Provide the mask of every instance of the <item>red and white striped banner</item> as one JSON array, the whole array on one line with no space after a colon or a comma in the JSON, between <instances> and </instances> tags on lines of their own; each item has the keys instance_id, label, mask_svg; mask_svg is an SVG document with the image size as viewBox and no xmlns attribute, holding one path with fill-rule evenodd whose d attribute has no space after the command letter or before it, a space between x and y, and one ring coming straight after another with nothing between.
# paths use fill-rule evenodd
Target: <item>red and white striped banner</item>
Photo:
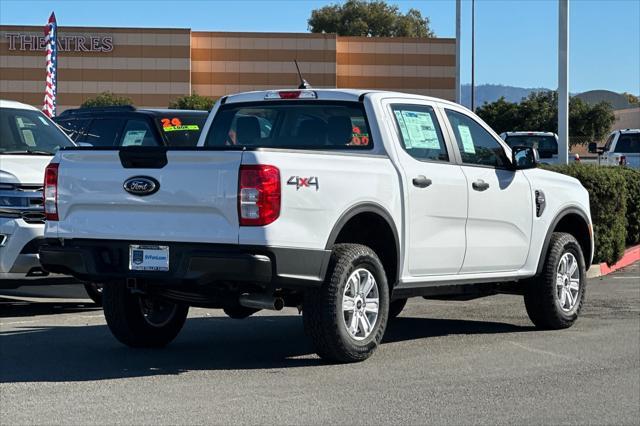
<instances>
[{"instance_id":1,"label":"red and white striped banner","mask_svg":"<svg viewBox=\"0 0 640 426\"><path fill-rule=\"evenodd\" d=\"M44 31L46 44L46 84L43 111L47 116L52 117L56 115L57 74L57 24L54 12L52 12Z\"/></svg>"}]
</instances>

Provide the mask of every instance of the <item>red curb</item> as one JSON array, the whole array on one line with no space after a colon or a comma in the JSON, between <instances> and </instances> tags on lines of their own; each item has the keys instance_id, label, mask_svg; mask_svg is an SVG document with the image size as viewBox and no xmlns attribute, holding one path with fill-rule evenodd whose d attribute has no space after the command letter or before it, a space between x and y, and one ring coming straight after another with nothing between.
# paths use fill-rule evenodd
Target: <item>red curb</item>
<instances>
[{"instance_id":1,"label":"red curb","mask_svg":"<svg viewBox=\"0 0 640 426\"><path fill-rule=\"evenodd\" d=\"M605 263L600 263L600 269L601 275L606 275L617 270L627 266L635 262L640 260L640 245L636 245L627 249L621 259L613 265L609 266Z\"/></svg>"}]
</instances>

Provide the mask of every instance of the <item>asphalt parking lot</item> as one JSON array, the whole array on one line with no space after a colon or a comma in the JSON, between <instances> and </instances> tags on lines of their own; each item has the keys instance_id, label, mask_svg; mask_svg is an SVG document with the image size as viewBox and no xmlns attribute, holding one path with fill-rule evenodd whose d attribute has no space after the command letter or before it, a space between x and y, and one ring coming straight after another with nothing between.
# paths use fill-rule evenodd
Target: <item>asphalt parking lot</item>
<instances>
[{"instance_id":1,"label":"asphalt parking lot","mask_svg":"<svg viewBox=\"0 0 640 426\"><path fill-rule=\"evenodd\" d=\"M624 270L589 282L587 301L582 317L573 328L561 331L536 331L530 324L520 297L503 295L466 302L411 300L402 315L389 327L384 344L368 362L352 365L324 365L315 355L303 332L301 318L294 309L239 321L225 318L221 311L193 309L184 330L172 345L163 350L134 350L121 346L111 337L100 310L74 301L24 302L0 298L0 424L101 423L208 424L312 424L421 424L516 423L539 424L637 424L640 414L640 262Z\"/></svg>"}]
</instances>

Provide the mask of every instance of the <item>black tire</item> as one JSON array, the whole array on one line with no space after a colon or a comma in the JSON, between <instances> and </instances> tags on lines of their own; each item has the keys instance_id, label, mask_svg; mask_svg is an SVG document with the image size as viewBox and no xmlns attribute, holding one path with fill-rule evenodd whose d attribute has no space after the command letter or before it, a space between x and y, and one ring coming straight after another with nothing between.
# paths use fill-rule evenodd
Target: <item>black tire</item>
<instances>
[{"instance_id":1,"label":"black tire","mask_svg":"<svg viewBox=\"0 0 640 426\"><path fill-rule=\"evenodd\" d=\"M254 309L237 305L239 306L232 306L223 308L223 310L227 316L233 319L244 319L259 311L258 309Z\"/></svg>"},{"instance_id":2,"label":"black tire","mask_svg":"<svg viewBox=\"0 0 640 426\"><path fill-rule=\"evenodd\" d=\"M399 315L403 310L406 304L408 299L407 298L403 298L401 299L397 299L390 302L389 307L389 316L388 314L389 319L394 319L399 316Z\"/></svg>"},{"instance_id":3,"label":"black tire","mask_svg":"<svg viewBox=\"0 0 640 426\"><path fill-rule=\"evenodd\" d=\"M577 319L585 299L586 291L586 269L583 255L580 245L570 233L552 233L542 273L525 284L524 302L529 317L536 327L543 329L561 329L570 327ZM579 285L573 308L565 311L561 306L561 302L558 293L557 278L558 266L562 258L567 253L571 254L577 261L579 277Z\"/></svg>"},{"instance_id":4,"label":"black tire","mask_svg":"<svg viewBox=\"0 0 640 426\"><path fill-rule=\"evenodd\" d=\"M98 306L102 306L102 293L103 285L99 283L84 283L84 287L87 294L92 301Z\"/></svg>"},{"instance_id":5,"label":"black tire","mask_svg":"<svg viewBox=\"0 0 640 426\"><path fill-rule=\"evenodd\" d=\"M369 247L355 244L337 244L333 248L324 284L320 287L305 291L303 306L303 319L306 333L311 337L317 354L322 358L328 361L344 363L362 361L366 359L372 355L381 341L385 331L388 317L389 295L387 280L384 269L378 257ZM379 302L378 309L378 315L369 335L361 340L352 337L348 332L342 307L342 299L348 279L352 273L359 269L364 269L373 275L377 285Z\"/></svg>"},{"instance_id":6,"label":"black tire","mask_svg":"<svg viewBox=\"0 0 640 426\"><path fill-rule=\"evenodd\" d=\"M175 338L183 327L189 310L188 306L140 294L132 293L123 281L105 283L103 290L103 308L106 321L113 335L122 343L131 347L146 347L155 348L165 346ZM147 317L142 310L146 310Z\"/></svg>"}]
</instances>

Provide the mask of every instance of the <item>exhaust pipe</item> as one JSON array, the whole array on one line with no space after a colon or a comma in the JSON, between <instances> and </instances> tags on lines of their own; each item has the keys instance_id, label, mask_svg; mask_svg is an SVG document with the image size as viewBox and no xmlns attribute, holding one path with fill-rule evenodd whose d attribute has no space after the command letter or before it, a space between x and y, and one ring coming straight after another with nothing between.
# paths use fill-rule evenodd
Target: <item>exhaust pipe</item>
<instances>
[{"instance_id":1,"label":"exhaust pipe","mask_svg":"<svg viewBox=\"0 0 640 426\"><path fill-rule=\"evenodd\" d=\"M284 300L280 297L269 296L269 295L257 293L258 294L244 294L240 296L238 301L241 306L249 308L257 309L261 309L274 310L279 311L283 309L284 305Z\"/></svg>"}]
</instances>

